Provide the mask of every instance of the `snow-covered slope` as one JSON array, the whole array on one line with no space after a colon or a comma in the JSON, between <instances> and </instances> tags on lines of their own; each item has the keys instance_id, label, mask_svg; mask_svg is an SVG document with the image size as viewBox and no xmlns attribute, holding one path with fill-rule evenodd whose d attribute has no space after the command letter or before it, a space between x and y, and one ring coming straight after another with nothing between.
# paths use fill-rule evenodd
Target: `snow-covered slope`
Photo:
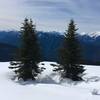
<instances>
[{"instance_id":1,"label":"snow-covered slope","mask_svg":"<svg viewBox=\"0 0 100 100\"><path fill-rule=\"evenodd\" d=\"M100 100L99 90L100 88L100 66L86 66L85 68L87 69L85 73L87 74L84 76L85 82L78 83L76 82L72 82L68 80L62 80L62 82L60 82L58 73L52 72L53 66L52 68L51 64L55 64L57 63L49 62L42 62L38 65L41 67L43 66L47 68L37 80L36 82L31 81L27 82L19 82L15 80L12 79L14 79L13 74L14 76L14 73L8 69L9 63L0 63L0 99L3 100ZM95 89L98 95L93 95L92 92L95 92Z\"/></svg>"}]
</instances>

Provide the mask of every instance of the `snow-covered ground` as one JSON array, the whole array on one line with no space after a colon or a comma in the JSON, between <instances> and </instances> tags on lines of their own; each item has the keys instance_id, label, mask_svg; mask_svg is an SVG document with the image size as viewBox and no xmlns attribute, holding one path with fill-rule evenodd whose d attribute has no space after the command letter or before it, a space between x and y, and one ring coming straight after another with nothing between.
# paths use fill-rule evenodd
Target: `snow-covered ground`
<instances>
[{"instance_id":1,"label":"snow-covered ground","mask_svg":"<svg viewBox=\"0 0 100 100\"><path fill-rule=\"evenodd\" d=\"M85 66L86 72L85 70L84 80L86 81L82 82L73 82L67 79L65 80L60 79L58 73L52 71L53 67L51 65L52 63L55 64L57 63L49 62L41 62L39 65L41 68L42 66L47 68L38 78L36 82L31 81L27 82L21 82L23 81L18 82L17 80L14 80L14 72L13 74L12 70L8 69L9 64L8 62L6 63L0 63L0 100L100 100L100 66Z\"/></svg>"}]
</instances>

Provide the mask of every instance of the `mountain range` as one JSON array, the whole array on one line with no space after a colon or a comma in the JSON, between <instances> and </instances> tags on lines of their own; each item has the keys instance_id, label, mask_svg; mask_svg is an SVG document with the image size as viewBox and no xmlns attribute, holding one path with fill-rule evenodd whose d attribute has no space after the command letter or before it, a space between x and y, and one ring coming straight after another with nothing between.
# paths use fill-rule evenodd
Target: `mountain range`
<instances>
[{"instance_id":1,"label":"mountain range","mask_svg":"<svg viewBox=\"0 0 100 100\"><path fill-rule=\"evenodd\" d=\"M38 34L37 35L41 48L42 56L42 60L45 61L53 61L57 62L58 61L59 49L62 45L63 44L64 34L59 32L47 32L40 31L36 33ZM77 34L77 38L79 39L82 49L82 53L83 57L82 63L89 64L100 64L100 32L89 33L85 33L85 32L83 33ZM18 49L20 46L21 41L20 36L20 32L16 31L0 31L0 61L8 61L13 60L13 56L17 48Z\"/></svg>"}]
</instances>

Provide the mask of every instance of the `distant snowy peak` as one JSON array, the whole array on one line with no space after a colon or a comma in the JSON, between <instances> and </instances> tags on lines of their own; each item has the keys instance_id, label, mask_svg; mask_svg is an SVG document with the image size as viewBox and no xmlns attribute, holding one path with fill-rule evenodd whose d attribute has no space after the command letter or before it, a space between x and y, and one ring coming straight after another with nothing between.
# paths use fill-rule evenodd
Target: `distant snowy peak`
<instances>
[{"instance_id":1,"label":"distant snowy peak","mask_svg":"<svg viewBox=\"0 0 100 100\"><path fill-rule=\"evenodd\" d=\"M100 32L94 32L89 34L91 35L89 36L96 38L100 36Z\"/></svg>"},{"instance_id":2,"label":"distant snowy peak","mask_svg":"<svg viewBox=\"0 0 100 100\"><path fill-rule=\"evenodd\" d=\"M84 35L88 36L92 38L96 38L100 36L100 32L95 32L87 33L83 32L79 35L85 36Z\"/></svg>"}]
</instances>

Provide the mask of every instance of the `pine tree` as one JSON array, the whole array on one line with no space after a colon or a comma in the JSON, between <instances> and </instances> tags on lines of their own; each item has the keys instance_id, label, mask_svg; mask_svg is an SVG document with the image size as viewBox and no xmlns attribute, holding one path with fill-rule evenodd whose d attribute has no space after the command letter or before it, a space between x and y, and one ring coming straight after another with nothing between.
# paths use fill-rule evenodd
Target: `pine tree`
<instances>
[{"instance_id":1,"label":"pine tree","mask_svg":"<svg viewBox=\"0 0 100 100\"><path fill-rule=\"evenodd\" d=\"M82 78L81 76L84 71L85 71L83 66L81 64L80 66L81 56L81 50L79 42L77 38L77 33L76 35L77 28L76 30L76 25L75 25L73 20L71 20L68 26L68 31L66 31L65 36L65 38L63 46L60 50L60 52L59 63L63 66L59 66L56 70L55 68L55 71L59 70L57 71L61 70L62 72L62 77L70 78L71 79L75 81L79 81L83 79Z\"/></svg>"},{"instance_id":2,"label":"pine tree","mask_svg":"<svg viewBox=\"0 0 100 100\"><path fill-rule=\"evenodd\" d=\"M36 28L31 19L30 18L30 22L27 18L24 20L23 27L21 27L21 39L22 41L20 49L18 54L20 55L16 57L18 58L16 60L18 61L12 61L11 63L11 67L9 68L13 68L11 69L15 68L15 72L17 75L18 79L23 79L25 81L29 79L35 80L37 75L41 72L41 71L37 65L39 63L40 59L40 53L39 49L40 50L38 42L36 35Z\"/></svg>"}]
</instances>

